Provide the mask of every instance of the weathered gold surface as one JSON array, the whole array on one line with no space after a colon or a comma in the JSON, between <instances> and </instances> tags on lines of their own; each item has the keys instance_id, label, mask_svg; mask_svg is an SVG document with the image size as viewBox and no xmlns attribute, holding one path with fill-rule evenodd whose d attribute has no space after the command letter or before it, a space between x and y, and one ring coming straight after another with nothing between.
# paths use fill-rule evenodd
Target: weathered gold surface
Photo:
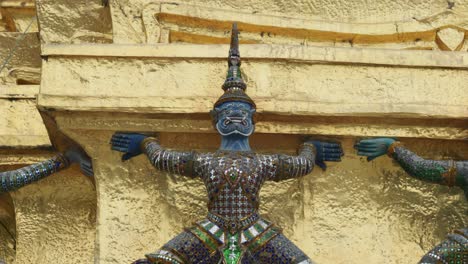
<instances>
[{"instance_id":1,"label":"weathered gold surface","mask_svg":"<svg viewBox=\"0 0 468 264\"><path fill-rule=\"evenodd\" d=\"M38 111L37 111L35 99L27 99L23 98L19 99L9 97L11 98L0 99L0 115L2 119L3 126L0 126L0 147L39 147L50 146L50 143L48 135Z\"/></svg>"},{"instance_id":2,"label":"weathered gold surface","mask_svg":"<svg viewBox=\"0 0 468 264\"><path fill-rule=\"evenodd\" d=\"M429 249L446 235L451 229L467 225L466 213L468 208L461 190L427 184L411 179L385 156L371 163L357 157L352 148L355 138L342 138L345 148L346 156L341 164L330 164L326 174L318 170L302 179L281 184L268 182L262 192L262 213L285 229L285 233L319 263L414 263ZM86 132L82 130L74 130L67 133L86 146L86 150L97 159L95 164L99 197L99 211L97 242L100 246L96 253L99 263L127 263L156 249L187 226L206 214L206 193L201 181L188 179L157 172L143 156L124 163L120 163L120 154L110 150L106 140L112 135L112 131ZM409 147L427 157L467 159L467 141L403 140ZM163 133L160 137L164 146L181 149L215 150L220 138L214 134ZM299 136L257 134L251 140L253 147L260 151L293 153L300 140Z\"/></svg>"},{"instance_id":3,"label":"weathered gold surface","mask_svg":"<svg viewBox=\"0 0 468 264\"><path fill-rule=\"evenodd\" d=\"M40 32L42 42L47 43L79 43L83 42L106 43L112 42L111 35L112 30L111 26L109 8L103 6L101 0L76 0L72 1L66 0L54 0L52 1L38 0L36 1L39 24L42 26Z\"/></svg>"},{"instance_id":4,"label":"weathered gold surface","mask_svg":"<svg viewBox=\"0 0 468 264\"><path fill-rule=\"evenodd\" d=\"M461 118L468 116L466 85L468 78L465 69L426 68L393 66L389 67L338 64L334 65L316 64L309 62L282 61L274 60L273 53L271 58L254 60L245 60L243 64L243 73L249 88L249 94L257 103L258 111L283 115L337 115L415 117L440 117ZM115 111L165 113L207 113L219 95L220 84L225 76L225 61L210 59L209 49L205 49L205 59L135 58L111 58L51 56L43 66L42 84L39 105L46 107L80 110L90 110L111 109ZM295 50L293 46L275 50L280 54ZM164 47L170 52L170 45ZM464 54L457 59L464 59Z\"/></svg>"},{"instance_id":5,"label":"weathered gold surface","mask_svg":"<svg viewBox=\"0 0 468 264\"><path fill-rule=\"evenodd\" d=\"M10 194L6 193L4 194L0 194L0 249L0 259L2 259L9 263L13 261L15 257L16 237L16 223L14 207Z\"/></svg>"},{"instance_id":6,"label":"weathered gold surface","mask_svg":"<svg viewBox=\"0 0 468 264\"><path fill-rule=\"evenodd\" d=\"M41 63L39 38L38 33L28 33L24 36L22 41L17 44L17 40L21 35L20 33L4 32L0 32L0 65L4 65L3 64L15 47L15 52L13 52L11 57L5 68L0 73L0 85L33 84L39 84L40 80L40 73Z\"/></svg>"},{"instance_id":7,"label":"weathered gold surface","mask_svg":"<svg viewBox=\"0 0 468 264\"><path fill-rule=\"evenodd\" d=\"M378 35L387 35L389 29L396 35L409 29L407 25L413 28L418 23L429 31L438 21L443 20L447 17L447 13L466 14L468 10L468 4L464 1L454 1L454 5L449 7L447 2L442 0L426 1L374 1L370 2L362 0L342 1L331 1L327 0L317 1L308 0L291 2L285 1L223 1L203 0L170 2L159 5L159 1L150 2L142 0L133 1L125 0L110 1L111 9L114 43L141 43L158 41L166 42L171 40L170 32L185 32L185 37L190 31L207 35L223 34L212 24L224 24L222 28L227 29L230 21L236 21L245 22L250 17L254 27L260 28L267 21L286 18L283 22L272 24L277 27L284 25L291 33L296 26L307 28L308 21L312 21L320 31L316 31L308 37L295 33L289 34L289 41L297 37L302 38L303 44L308 43L308 38L313 39L322 36L327 36L326 32L340 31L352 28L353 24L361 23L360 28L377 29L366 32L371 38L379 39ZM262 42L283 41L272 28L264 30L258 30L256 36L252 34L246 36ZM413 37L413 44L407 43L406 47L434 48L438 46L430 44L429 38ZM355 36L345 34L335 39L329 39L328 45L352 45ZM172 41L187 41L191 39L183 38L172 39ZM207 25L203 19L214 20ZM150 19L156 14L157 21ZM191 23L190 28L185 27L187 23ZM193 21L190 17L201 19ZM297 22L300 18L305 21ZM403 48L404 44L396 47ZM161 35L160 39L154 35ZM320 35L322 29L325 33ZM403 21L403 26L398 24ZM404 38L404 33L399 36Z\"/></svg>"},{"instance_id":8,"label":"weathered gold surface","mask_svg":"<svg viewBox=\"0 0 468 264\"><path fill-rule=\"evenodd\" d=\"M96 212L96 194L91 181L81 174L76 167L56 174L40 181L36 184L32 184L12 193L16 216L16 258L15 263L51 263L56 262L73 264L80 263L92 263L94 256L94 248ZM0 168L4 170L13 168L9 166Z\"/></svg>"},{"instance_id":9,"label":"weathered gold surface","mask_svg":"<svg viewBox=\"0 0 468 264\"><path fill-rule=\"evenodd\" d=\"M179 149L215 150L220 141L211 127L207 112L221 93L220 85L225 78L227 45L191 45L194 44L227 44L231 21L238 21L242 39L243 75L258 106L259 122L251 144L261 152L294 152L304 135L333 136L344 143L346 155L341 164L331 164L326 173L317 170L303 179L282 184L268 183L262 192L264 214L284 228L286 234L319 263L414 263L453 228L467 226L468 206L460 190L420 182L409 177L385 156L370 163L354 155L353 142L361 137L382 136L400 137L409 148L428 158L468 159L467 140L468 96L466 92L468 61L468 2L463 0L398 1L328 0L275 1L224 1L202 0L171 2L137 0L89 1L48 0L44 1L0 0L0 61L8 55L20 35L37 11L38 23L34 22L8 66L0 75L0 121L0 151L0 169L5 170L40 161L51 155L50 143L33 99L38 92L39 108L55 118L58 128L81 144L93 158L97 189L74 168L12 193L12 200L0 196L0 218L10 229L16 224L16 251L11 247L13 239L0 227L0 256L18 263L127 263L156 249L188 225L205 214L205 191L200 181L174 177L154 170L143 155L123 164L118 153L110 150L109 139L115 131L161 132L162 145Z\"/></svg>"}]
</instances>

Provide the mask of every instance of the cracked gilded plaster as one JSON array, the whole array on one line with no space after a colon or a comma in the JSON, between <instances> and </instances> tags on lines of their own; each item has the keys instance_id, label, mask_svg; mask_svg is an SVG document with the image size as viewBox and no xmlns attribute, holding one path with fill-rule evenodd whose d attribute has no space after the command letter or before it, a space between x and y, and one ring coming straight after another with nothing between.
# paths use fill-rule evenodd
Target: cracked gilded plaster
<instances>
[{"instance_id":1,"label":"cracked gilded plaster","mask_svg":"<svg viewBox=\"0 0 468 264\"><path fill-rule=\"evenodd\" d=\"M28 263L43 264L57 262L70 264L83 263L92 263L94 259L94 253L96 229L96 195L93 184L74 165L74 167L48 177L36 183L32 184L12 193L12 197L15 207L17 231L16 258L15 263Z\"/></svg>"},{"instance_id":2,"label":"cracked gilded plaster","mask_svg":"<svg viewBox=\"0 0 468 264\"><path fill-rule=\"evenodd\" d=\"M55 0L51 1L37 0L36 5L39 24L41 28L40 33L42 43L81 43L85 42L98 43L112 43L112 29L109 8L102 5L102 0L75 0L71 1L65 0Z\"/></svg>"},{"instance_id":3,"label":"cracked gilded plaster","mask_svg":"<svg viewBox=\"0 0 468 264\"><path fill-rule=\"evenodd\" d=\"M271 113L283 115L316 116L361 116L458 118L466 117L467 113L465 86L468 76L465 69L419 68L337 64L316 64L304 62L253 59L243 61L243 73L249 88L249 94L257 103L259 112ZM210 53L207 49L206 59L134 58L50 57L43 69L42 89L39 98L39 107L46 108L97 111L104 109L121 112L160 113L207 113L218 96L212 92L220 91L219 86L225 76L225 61L210 59ZM288 46L277 51L288 53ZM451 87L448 95L445 87ZM171 54L171 45L166 49ZM283 98L279 102L276 98Z\"/></svg>"},{"instance_id":4,"label":"cracked gilded plaster","mask_svg":"<svg viewBox=\"0 0 468 264\"><path fill-rule=\"evenodd\" d=\"M229 41L228 31L232 21L238 21L243 40L247 43L262 43L293 44L327 46L338 46L349 45L356 47L406 49L439 49L434 41L437 31L446 27L455 27L466 31L467 25L467 13L463 5L455 4L456 8L449 8L444 1L439 1L443 4L441 8L426 9L427 13L419 13L412 9L404 10L413 15L409 18L399 18L394 16L392 20L380 20L381 16L375 20L367 22L335 18L324 19L313 16L305 16L305 8L291 16L283 9L279 12L262 12L250 11L247 4L233 10L224 4L212 5L196 1L186 2L170 2L120 1L111 2L111 12L113 17L114 43L163 43L172 42L209 43L225 43ZM380 5L373 2L363 4L362 6ZM291 3L290 6L297 6L301 3ZM420 5L424 3L416 3L414 8ZM383 9L388 13L395 11Z\"/></svg>"},{"instance_id":5,"label":"cracked gilded plaster","mask_svg":"<svg viewBox=\"0 0 468 264\"><path fill-rule=\"evenodd\" d=\"M37 33L27 33L22 40L17 46L5 68L0 73L0 85L12 85L24 83L29 84L39 84L40 80L40 75L41 63L39 37ZM0 32L0 61L2 66L4 61L8 57L17 43L17 39L21 33L13 32Z\"/></svg>"}]
</instances>

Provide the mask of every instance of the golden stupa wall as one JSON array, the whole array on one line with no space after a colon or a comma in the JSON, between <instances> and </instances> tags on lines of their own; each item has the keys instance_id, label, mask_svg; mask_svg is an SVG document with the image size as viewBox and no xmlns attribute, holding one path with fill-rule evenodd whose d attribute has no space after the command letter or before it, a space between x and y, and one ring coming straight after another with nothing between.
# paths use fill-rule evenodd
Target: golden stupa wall
<instances>
[{"instance_id":1,"label":"golden stupa wall","mask_svg":"<svg viewBox=\"0 0 468 264\"><path fill-rule=\"evenodd\" d=\"M0 257L11 263L128 263L155 250L187 226L206 214L206 196L202 182L157 172L143 156L121 163L119 153L110 150L109 140L114 131L135 131L159 134L163 145L175 149L215 150L220 141L209 120L208 111L222 92L231 23L237 20L241 34L242 70L249 94L258 105L258 125L250 144L258 151L292 153L306 136L342 141L346 155L341 163L331 164L325 173L316 168L313 173L299 180L267 184L262 191L262 213L283 228L285 233L317 263L415 263L450 231L467 225L468 206L460 189L428 184L411 178L386 156L369 163L356 155L352 146L357 139L380 136L398 137L411 149L426 158L468 160L468 96L466 85L468 81L468 1L451 1L370 1L358 0L336 1L220 1L206 0L171 2L150 1L98 0L0 1L0 59L6 58L22 33L28 28L5 71L0 72L0 116L4 118L0 132L0 170L8 170L43 160L62 148L60 141L46 132L60 130L84 147L93 160L96 181L90 181L74 167L0 198ZM45 126L41 116L54 119Z\"/></svg>"}]
</instances>

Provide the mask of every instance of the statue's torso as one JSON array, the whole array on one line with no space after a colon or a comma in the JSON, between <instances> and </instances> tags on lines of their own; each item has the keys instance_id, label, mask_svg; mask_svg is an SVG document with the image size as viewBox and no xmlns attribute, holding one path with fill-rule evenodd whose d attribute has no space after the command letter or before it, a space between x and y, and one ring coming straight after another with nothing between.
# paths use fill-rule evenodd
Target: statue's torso
<instances>
[{"instance_id":1,"label":"statue's torso","mask_svg":"<svg viewBox=\"0 0 468 264\"><path fill-rule=\"evenodd\" d=\"M208 202L208 208L210 213L215 214L229 220L240 220L249 216L257 212L259 205L259 192L261 187L267 178L275 173L275 167L272 159L267 156L262 156L262 160L255 153L230 152L218 152L201 155L198 160L197 174L201 176L207 189L209 201Z\"/></svg>"}]
</instances>

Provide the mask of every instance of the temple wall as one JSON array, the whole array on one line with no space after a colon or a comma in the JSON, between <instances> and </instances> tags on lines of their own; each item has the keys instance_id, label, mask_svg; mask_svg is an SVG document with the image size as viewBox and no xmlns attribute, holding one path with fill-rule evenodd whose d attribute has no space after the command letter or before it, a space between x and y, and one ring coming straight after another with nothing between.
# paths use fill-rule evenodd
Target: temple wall
<instances>
[{"instance_id":1,"label":"temple wall","mask_svg":"<svg viewBox=\"0 0 468 264\"><path fill-rule=\"evenodd\" d=\"M15 263L52 263L56 262L73 264L80 263L92 263L94 258L96 214L96 193L92 180L82 175L77 167L73 167L13 192L0 194L0 261L4 261L8 264ZM40 90L41 71L42 63L39 32L34 1L0 1L0 67L4 65L5 59L11 58L0 72L0 141L0 171L6 171L15 169L48 159L59 150L53 147L46 128L37 107L36 97Z\"/></svg>"},{"instance_id":2,"label":"temple wall","mask_svg":"<svg viewBox=\"0 0 468 264\"><path fill-rule=\"evenodd\" d=\"M119 153L110 150L109 139L115 131L133 131L158 134L164 147L214 152L220 141L211 124L208 112L222 92L231 22L239 21L243 76L248 86L247 93L257 102L258 122L251 144L258 152L294 154L297 147L307 136L342 141L345 153L342 163L333 164L324 172L319 169L299 180L266 184L262 192L262 214L282 227L285 233L317 263L414 263L452 230L468 225L468 206L461 189L427 184L411 178L386 156L369 162L355 155L353 144L358 139L377 136L398 137L407 147L426 158L468 160L468 96L466 90L468 63L468 2L463 0L399 1L327 1L221 1L203 0L178 2L111 0L76 1L64 0L0 1L0 63L10 54L22 32L32 23L0 77L0 122L7 125L0 128L0 172L43 160L63 149L62 142L47 132L60 131L81 145L93 159L95 179L88 179L74 167L0 198L0 219L7 227L0 230L0 257L11 263L128 263L157 249L184 228L206 214L206 196L202 182L157 172L143 156L121 163ZM41 114L54 120L44 124Z\"/></svg>"}]
</instances>

